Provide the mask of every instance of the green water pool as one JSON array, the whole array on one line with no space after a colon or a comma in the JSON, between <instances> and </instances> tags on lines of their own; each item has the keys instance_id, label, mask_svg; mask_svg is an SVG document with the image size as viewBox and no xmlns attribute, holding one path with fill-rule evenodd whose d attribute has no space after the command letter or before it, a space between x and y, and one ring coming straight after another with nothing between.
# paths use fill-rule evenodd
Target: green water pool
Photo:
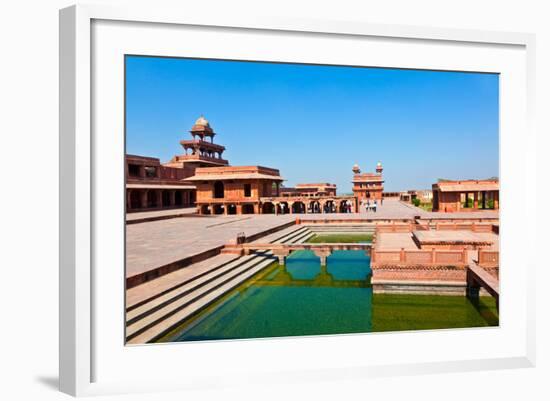
<instances>
[{"instance_id":1,"label":"green water pool","mask_svg":"<svg viewBox=\"0 0 550 401\"><path fill-rule=\"evenodd\" d=\"M230 292L191 320L187 321L159 341L164 342L234 339L310 335L378 332L389 331L498 326L498 316L495 303L492 297L480 297L477 303L462 296L385 294L374 293L370 281L370 258L361 251L336 251L328 258L327 266L320 266L319 260L311 251L299 251L290 255L285 266L280 266L276 262Z\"/></svg>"}]
</instances>

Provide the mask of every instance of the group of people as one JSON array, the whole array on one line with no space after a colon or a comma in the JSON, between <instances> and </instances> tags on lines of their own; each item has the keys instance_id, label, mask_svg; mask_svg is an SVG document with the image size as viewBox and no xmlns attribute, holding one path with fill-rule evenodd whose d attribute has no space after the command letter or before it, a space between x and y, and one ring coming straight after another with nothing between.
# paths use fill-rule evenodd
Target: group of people
<instances>
[{"instance_id":1,"label":"group of people","mask_svg":"<svg viewBox=\"0 0 550 401\"><path fill-rule=\"evenodd\" d=\"M362 201L362 205L364 206L365 210L365 212L368 212L370 210L371 210L376 213L378 205L377 202L376 198L372 203L368 199L366 202Z\"/></svg>"}]
</instances>

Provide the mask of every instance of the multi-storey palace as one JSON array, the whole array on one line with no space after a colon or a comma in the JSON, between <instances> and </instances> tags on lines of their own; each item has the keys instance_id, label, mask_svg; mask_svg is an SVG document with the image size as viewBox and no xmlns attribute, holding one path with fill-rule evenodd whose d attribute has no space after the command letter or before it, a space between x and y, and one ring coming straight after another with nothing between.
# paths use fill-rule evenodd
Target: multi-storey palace
<instances>
[{"instance_id":1,"label":"multi-storey palace","mask_svg":"<svg viewBox=\"0 0 550 401\"><path fill-rule=\"evenodd\" d=\"M384 181L382 175L383 168L381 163L378 162L375 173L361 173L360 167L356 164L353 166L352 170L354 174L352 182L353 184L353 192L360 203L364 201L371 201L375 200L380 201L383 195L383 185Z\"/></svg>"},{"instance_id":2,"label":"multi-storey palace","mask_svg":"<svg viewBox=\"0 0 550 401\"><path fill-rule=\"evenodd\" d=\"M190 130L191 139L180 140L184 153L173 157L169 162L163 164L156 158L132 155L126 155L126 208L127 212L196 206L198 214L323 213L347 213L358 212L360 204L367 201L379 201L384 197L403 197L403 193L384 193L383 167L379 161L374 172L362 173L357 163L353 167L353 196L337 196L336 185L328 183L307 183L289 187L282 186L283 179L278 169L259 166L230 166L229 161L222 157L226 147L214 142L215 132L206 119L201 115ZM472 210L487 208L498 208L498 181L493 180L469 181L439 182L433 185L433 210L445 212L459 211L466 208ZM469 194L473 194L473 201L469 203ZM410 193L407 200L417 195Z\"/></svg>"}]
</instances>

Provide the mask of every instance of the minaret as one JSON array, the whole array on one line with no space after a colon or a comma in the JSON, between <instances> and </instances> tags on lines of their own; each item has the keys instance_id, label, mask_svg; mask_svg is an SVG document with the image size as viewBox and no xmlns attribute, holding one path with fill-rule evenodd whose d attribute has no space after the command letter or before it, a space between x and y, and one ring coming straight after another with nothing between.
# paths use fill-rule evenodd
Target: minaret
<instances>
[{"instance_id":1,"label":"minaret","mask_svg":"<svg viewBox=\"0 0 550 401\"><path fill-rule=\"evenodd\" d=\"M383 168L381 162L378 162L376 168L376 173L380 175L382 174L383 170Z\"/></svg>"},{"instance_id":2,"label":"minaret","mask_svg":"<svg viewBox=\"0 0 550 401\"><path fill-rule=\"evenodd\" d=\"M225 147L221 145L214 143L214 137L216 134L205 117L201 115L195 122L190 131L192 139L181 140L180 143L186 152L182 155L176 155L168 162L163 165L170 167L177 167L181 168L190 167L194 168L199 167L206 167L227 166L229 162L222 157Z\"/></svg>"}]
</instances>

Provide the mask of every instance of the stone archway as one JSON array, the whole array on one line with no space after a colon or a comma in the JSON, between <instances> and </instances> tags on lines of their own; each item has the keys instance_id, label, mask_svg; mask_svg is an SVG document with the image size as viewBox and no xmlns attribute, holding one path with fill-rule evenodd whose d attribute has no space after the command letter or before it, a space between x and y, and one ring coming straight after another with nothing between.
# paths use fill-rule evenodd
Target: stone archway
<instances>
[{"instance_id":1,"label":"stone archway","mask_svg":"<svg viewBox=\"0 0 550 401\"><path fill-rule=\"evenodd\" d=\"M292 213L295 214L300 214L305 213L305 204L301 201L294 201L292 205Z\"/></svg>"},{"instance_id":2,"label":"stone archway","mask_svg":"<svg viewBox=\"0 0 550 401\"><path fill-rule=\"evenodd\" d=\"M206 215L210 214L209 206L207 205L202 205L200 210L200 214Z\"/></svg>"},{"instance_id":3,"label":"stone archway","mask_svg":"<svg viewBox=\"0 0 550 401\"><path fill-rule=\"evenodd\" d=\"M237 213L237 208L235 204L228 204L230 205L226 205L227 209L227 214L232 215L238 214Z\"/></svg>"},{"instance_id":4,"label":"stone archway","mask_svg":"<svg viewBox=\"0 0 550 401\"><path fill-rule=\"evenodd\" d=\"M223 205L219 204L214 204L213 207L213 214L217 215L224 214L224 209Z\"/></svg>"},{"instance_id":5,"label":"stone archway","mask_svg":"<svg viewBox=\"0 0 550 401\"><path fill-rule=\"evenodd\" d=\"M254 205L250 204L246 204L242 205L242 214L254 214Z\"/></svg>"},{"instance_id":6,"label":"stone archway","mask_svg":"<svg viewBox=\"0 0 550 401\"><path fill-rule=\"evenodd\" d=\"M349 211L348 205L348 201L346 200L341 200L339 203L339 212L342 213L348 213Z\"/></svg>"},{"instance_id":7,"label":"stone archway","mask_svg":"<svg viewBox=\"0 0 550 401\"><path fill-rule=\"evenodd\" d=\"M311 213L321 213L322 211L321 205L319 201L315 200L309 202L309 209Z\"/></svg>"},{"instance_id":8,"label":"stone archway","mask_svg":"<svg viewBox=\"0 0 550 401\"><path fill-rule=\"evenodd\" d=\"M323 205L323 212L326 213L334 213L337 211L336 208L334 200L330 199L328 200L326 200Z\"/></svg>"},{"instance_id":9,"label":"stone archway","mask_svg":"<svg viewBox=\"0 0 550 401\"><path fill-rule=\"evenodd\" d=\"M275 205L271 202L266 202L262 204L262 214L274 214L275 212Z\"/></svg>"}]
</instances>

